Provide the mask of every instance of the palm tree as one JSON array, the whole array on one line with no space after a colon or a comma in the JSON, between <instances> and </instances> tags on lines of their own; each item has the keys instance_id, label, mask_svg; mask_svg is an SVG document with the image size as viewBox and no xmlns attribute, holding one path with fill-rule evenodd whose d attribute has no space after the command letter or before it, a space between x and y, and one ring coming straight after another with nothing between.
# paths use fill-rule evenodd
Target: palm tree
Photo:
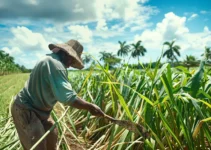
<instances>
[{"instance_id":1,"label":"palm tree","mask_svg":"<svg viewBox=\"0 0 211 150\"><path fill-rule=\"evenodd\" d=\"M109 68L113 68L116 64L120 63L121 59L117 58L116 55L113 54L108 52L102 51L104 52L100 52L100 56L101 54L100 59L101 60L102 60L106 66L108 63L109 67Z\"/></svg>"},{"instance_id":2,"label":"palm tree","mask_svg":"<svg viewBox=\"0 0 211 150\"><path fill-rule=\"evenodd\" d=\"M126 41L123 42L119 41L117 42L120 44L120 48L117 53L117 56L127 56L130 50L130 45L126 45Z\"/></svg>"},{"instance_id":3,"label":"palm tree","mask_svg":"<svg viewBox=\"0 0 211 150\"><path fill-rule=\"evenodd\" d=\"M85 55L82 60L84 64L85 63L86 64L90 62L91 60L91 55Z\"/></svg>"},{"instance_id":4,"label":"palm tree","mask_svg":"<svg viewBox=\"0 0 211 150\"><path fill-rule=\"evenodd\" d=\"M1 60L5 58L6 53L2 50L0 50L0 58Z\"/></svg>"},{"instance_id":5,"label":"palm tree","mask_svg":"<svg viewBox=\"0 0 211 150\"><path fill-rule=\"evenodd\" d=\"M191 55L187 56L189 55L186 55L186 59L184 61L184 65L187 67L188 71L190 67L197 66L198 63L196 57Z\"/></svg>"},{"instance_id":6,"label":"palm tree","mask_svg":"<svg viewBox=\"0 0 211 150\"><path fill-rule=\"evenodd\" d=\"M102 52L100 52L100 60L105 61L105 59L112 56L112 54L104 51Z\"/></svg>"},{"instance_id":7,"label":"palm tree","mask_svg":"<svg viewBox=\"0 0 211 150\"><path fill-rule=\"evenodd\" d=\"M204 56L205 59L207 60L211 59L211 47L205 47L205 53L201 55Z\"/></svg>"},{"instance_id":8,"label":"palm tree","mask_svg":"<svg viewBox=\"0 0 211 150\"><path fill-rule=\"evenodd\" d=\"M87 54L83 56L82 60L84 64L88 64L91 60L91 58L92 60L91 55L87 55Z\"/></svg>"},{"instance_id":9,"label":"palm tree","mask_svg":"<svg viewBox=\"0 0 211 150\"><path fill-rule=\"evenodd\" d=\"M6 54L5 61L8 63L14 64L14 58L11 56L8 55L10 54Z\"/></svg>"},{"instance_id":10,"label":"palm tree","mask_svg":"<svg viewBox=\"0 0 211 150\"><path fill-rule=\"evenodd\" d=\"M139 58L140 56L144 56L147 51L144 46L141 45L141 42L143 41L138 41L138 42L134 44L130 44L132 45L132 50L131 55L133 58L137 57L138 59L138 65L139 63Z\"/></svg>"},{"instance_id":11,"label":"palm tree","mask_svg":"<svg viewBox=\"0 0 211 150\"><path fill-rule=\"evenodd\" d=\"M173 65L173 63L174 60L178 61L177 57L175 56L177 55L180 56L180 54L179 50L181 49L180 46L176 45L174 45L175 41L173 40L171 43L167 41L163 43L165 44L162 44L168 46L167 50L164 52L163 57L167 56L165 57L168 57L166 58L170 60ZM176 52L176 55L175 54Z\"/></svg>"}]
</instances>

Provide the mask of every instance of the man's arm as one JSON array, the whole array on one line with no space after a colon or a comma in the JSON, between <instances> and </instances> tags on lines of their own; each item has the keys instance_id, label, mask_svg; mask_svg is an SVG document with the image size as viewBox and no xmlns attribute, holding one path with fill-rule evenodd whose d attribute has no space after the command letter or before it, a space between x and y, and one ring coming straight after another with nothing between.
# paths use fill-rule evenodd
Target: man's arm
<instances>
[{"instance_id":1,"label":"man's arm","mask_svg":"<svg viewBox=\"0 0 211 150\"><path fill-rule=\"evenodd\" d=\"M81 98L77 97L76 96L76 100L69 105L73 107L75 107L73 108L88 110L92 115L102 117L105 115L104 113L97 105L89 103L90 102L87 102Z\"/></svg>"}]
</instances>

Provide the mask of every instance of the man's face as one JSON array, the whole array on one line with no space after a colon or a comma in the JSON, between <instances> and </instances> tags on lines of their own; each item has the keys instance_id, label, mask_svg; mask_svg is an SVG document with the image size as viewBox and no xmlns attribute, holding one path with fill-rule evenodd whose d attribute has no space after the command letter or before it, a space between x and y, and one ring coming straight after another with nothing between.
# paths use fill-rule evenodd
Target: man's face
<instances>
[{"instance_id":1,"label":"man's face","mask_svg":"<svg viewBox=\"0 0 211 150\"><path fill-rule=\"evenodd\" d=\"M71 64L75 63L74 62L74 59L71 57L73 56L65 55L64 59L64 63L67 69L68 68L72 65Z\"/></svg>"}]
</instances>

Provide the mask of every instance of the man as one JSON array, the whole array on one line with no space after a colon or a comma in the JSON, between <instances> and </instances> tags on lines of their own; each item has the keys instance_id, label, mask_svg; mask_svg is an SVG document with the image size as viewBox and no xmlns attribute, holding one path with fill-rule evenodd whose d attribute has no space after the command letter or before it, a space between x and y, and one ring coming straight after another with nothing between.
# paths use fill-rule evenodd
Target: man
<instances>
[{"instance_id":1,"label":"man","mask_svg":"<svg viewBox=\"0 0 211 150\"><path fill-rule=\"evenodd\" d=\"M84 67L82 62L81 55L83 50L83 46L79 42L75 40L71 40L66 43L62 44L49 44L49 48L53 53L47 55L36 64L30 75L29 79L26 83L24 88L17 94L14 100L11 111L14 122L16 128L22 145L25 150L29 150L44 134L47 130L51 128L54 122L49 115L57 101L70 106L80 109L84 109L90 111L91 114L99 117L104 116L104 114L101 109L97 106L93 104L89 103L82 99L78 97L72 88L68 80L68 73L66 68L72 67L80 69ZM57 137L58 135L56 127L36 148L38 150L52 150L56 149Z\"/></svg>"}]
</instances>

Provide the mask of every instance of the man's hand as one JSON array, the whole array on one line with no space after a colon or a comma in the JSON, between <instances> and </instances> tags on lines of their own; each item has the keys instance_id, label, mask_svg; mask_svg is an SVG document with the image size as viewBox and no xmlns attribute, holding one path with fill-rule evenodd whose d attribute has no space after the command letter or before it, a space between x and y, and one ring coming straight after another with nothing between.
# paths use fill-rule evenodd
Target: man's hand
<instances>
[{"instance_id":1,"label":"man's hand","mask_svg":"<svg viewBox=\"0 0 211 150\"><path fill-rule=\"evenodd\" d=\"M87 102L84 100L78 97L77 97L75 101L69 105L78 109L83 109L87 110L93 115L99 117L103 117L105 114L104 113L97 105L89 103L90 102Z\"/></svg>"},{"instance_id":2,"label":"man's hand","mask_svg":"<svg viewBox=\"0 0 211 150\"><path fill-rule=\"evenodd\" d=\"M92 107L89 108L89 112L93 115L99 117L104 117L105 114L104 113L97 105L93 104L89 105Z\"/></svg>"}]
</instances>

